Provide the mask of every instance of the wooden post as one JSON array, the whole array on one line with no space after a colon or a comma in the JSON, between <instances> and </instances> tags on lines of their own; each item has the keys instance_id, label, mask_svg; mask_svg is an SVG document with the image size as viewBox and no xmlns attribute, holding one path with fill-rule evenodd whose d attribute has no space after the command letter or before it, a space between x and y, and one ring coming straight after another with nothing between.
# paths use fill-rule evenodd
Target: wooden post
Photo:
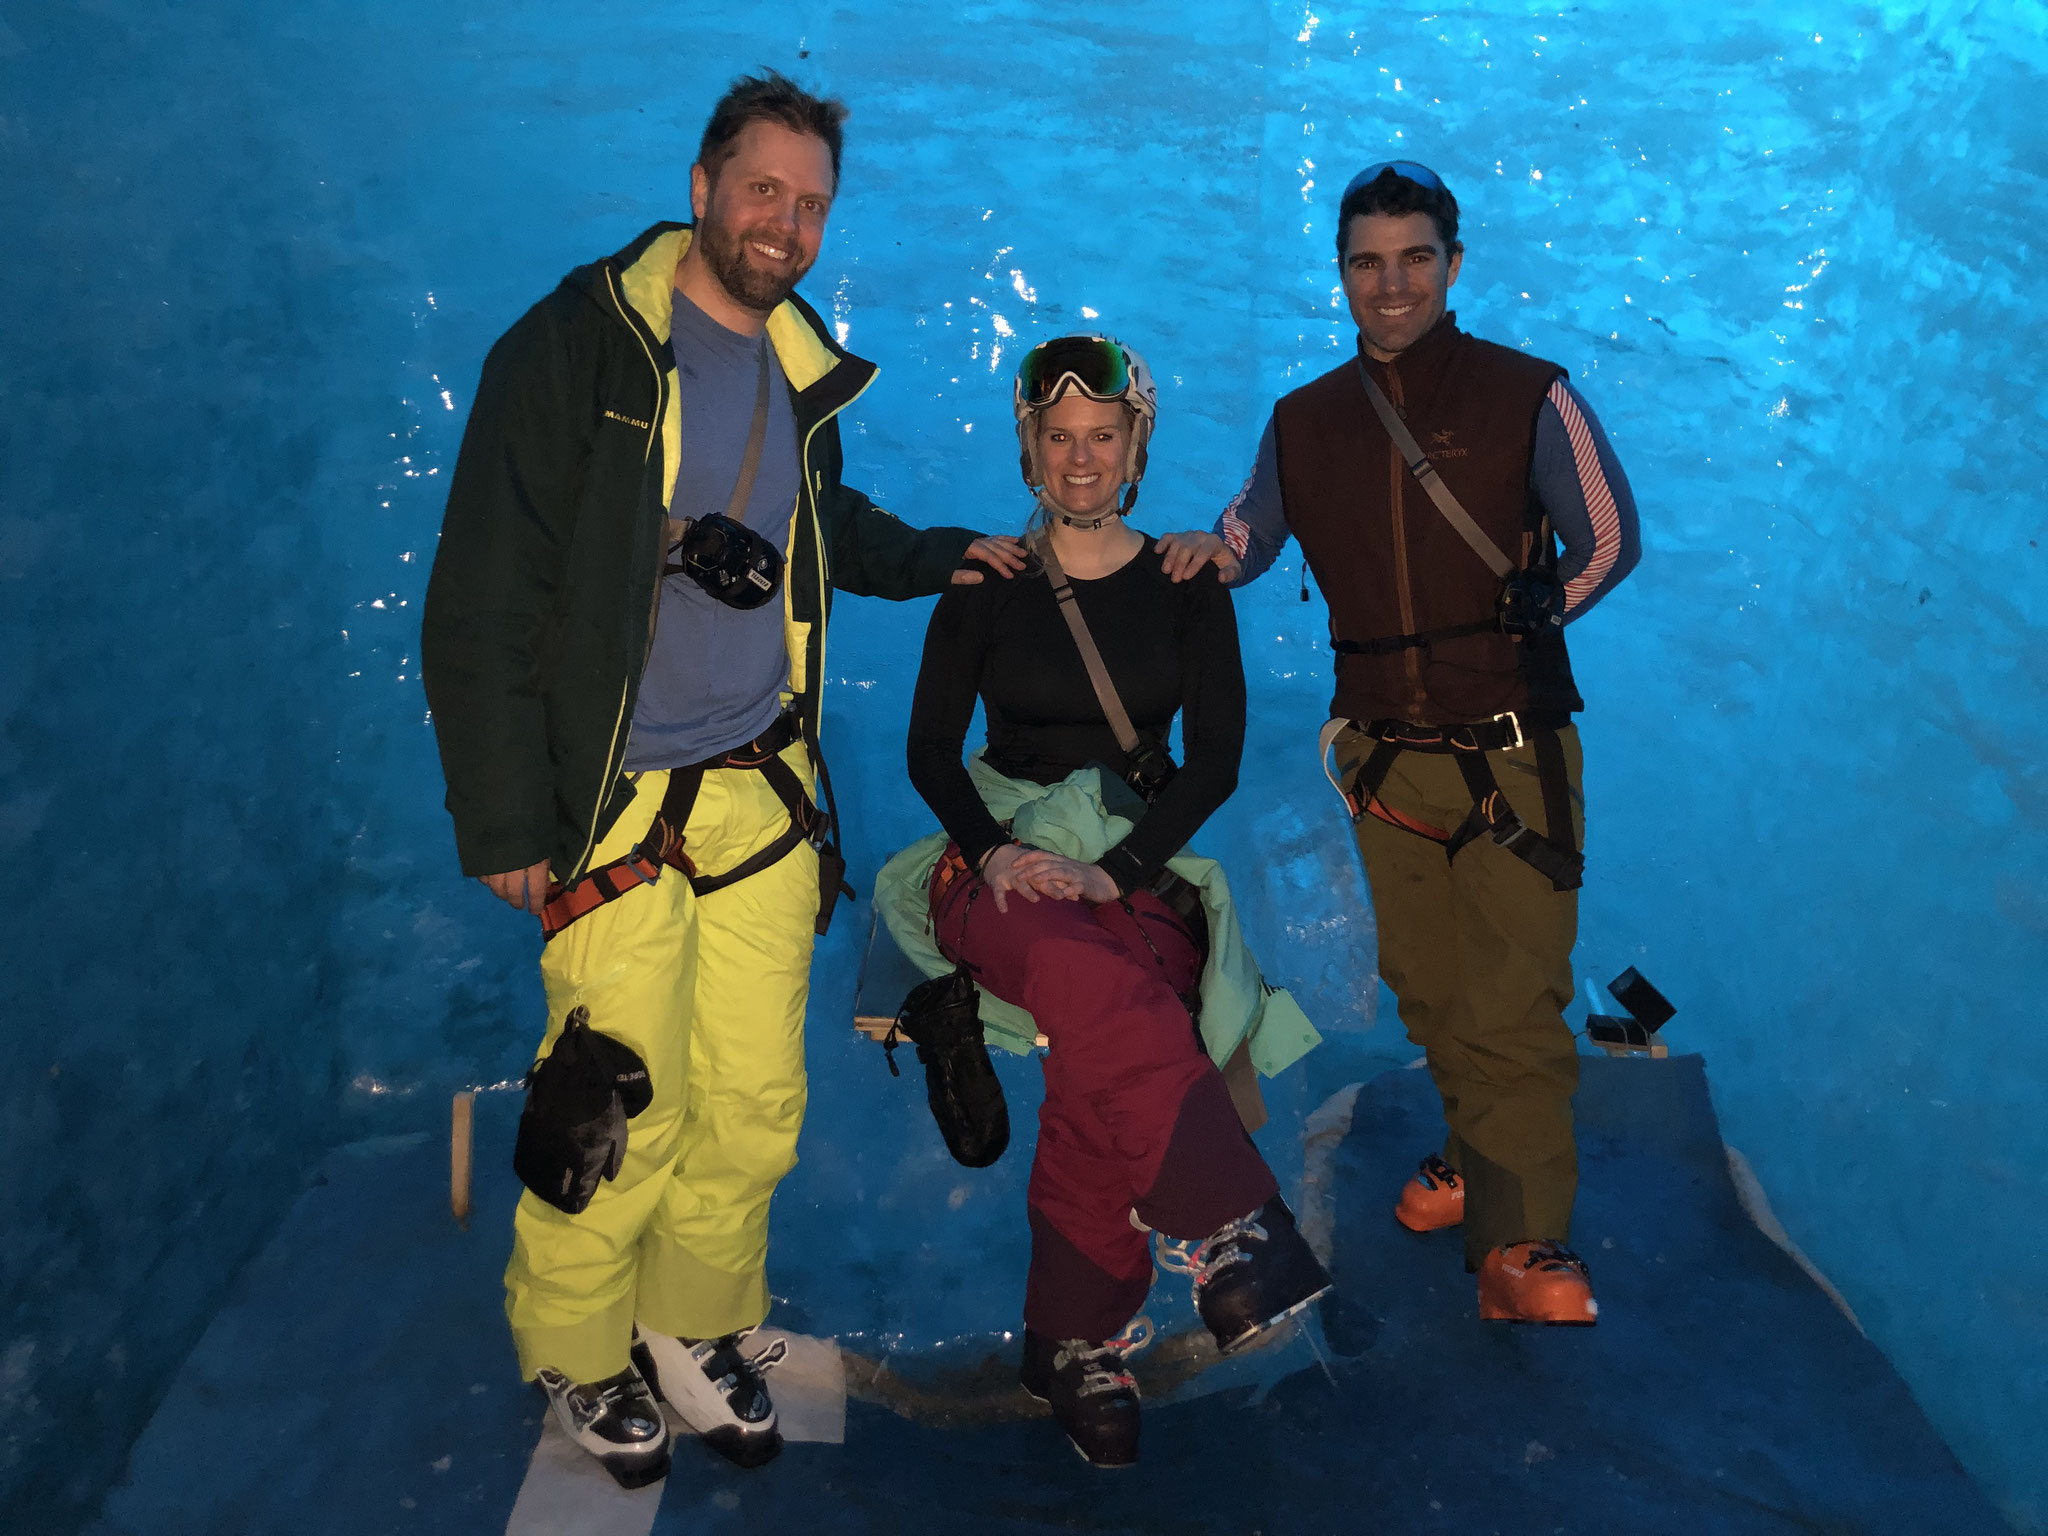
<instances>
[{"instance_id":1,"label":"wooden post","mask_svg":"<svg viewBox=\"0 0 2048 1536\"><path fill-rule=\"evenodd\" d=\"M455 1221L466 1230L471 1210L474 1091L462 1091L455 1094L452 1105L450 1206Z\"/></svg>"}]
</instances>

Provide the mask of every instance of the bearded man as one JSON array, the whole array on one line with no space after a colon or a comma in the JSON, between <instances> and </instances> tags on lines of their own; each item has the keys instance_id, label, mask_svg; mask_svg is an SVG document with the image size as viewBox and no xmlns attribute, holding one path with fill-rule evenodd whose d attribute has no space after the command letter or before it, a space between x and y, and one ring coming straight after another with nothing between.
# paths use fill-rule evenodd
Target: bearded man
<instances>
[{"instance_id":1,"label":"bearded man","mask_svg":"<svg viewBox=\"0 0 2048 1536\"><path fill-rule=\"evenodd\" d=\"M792 1165L806 1098L802 1030L813 941L842 885L819 738L824 636L834 589L905 600L982 576L960 569L968 554L1005 576L1022 566L1017 544L956 528L911 529L844 484L837 416L869 386L876 368L846 352L794 287L816 260L838 184L845 108L772 73L739 79L715 106L690 173L694 226L659 223L617 254L576 270L500 338L487 357L461 449L426 602L422 657L462 868L515 909L541 920L548 1018L514 1160L523 1180L505 1303L523 1373L543 1385L562 1428L629 1488L665 1476L671 1451L657 1393L714 1447L745 1466L773 1457L781 1442L763 1372L778 1354L746 1344L765 1315L769 1199Z\"/></svg>"}]
</instances>

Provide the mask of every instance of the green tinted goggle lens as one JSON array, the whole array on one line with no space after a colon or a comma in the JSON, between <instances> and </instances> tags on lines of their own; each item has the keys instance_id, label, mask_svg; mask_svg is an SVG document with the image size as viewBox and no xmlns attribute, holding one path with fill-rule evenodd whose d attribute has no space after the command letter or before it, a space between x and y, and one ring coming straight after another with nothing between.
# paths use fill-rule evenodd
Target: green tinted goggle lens
<instances>
[{"instance_id":1,"label":"green tinted goggle lens","mask_svg":"<svg viewBox=\"0 0 2048 1536\"><path fill-rule=\"evenodd\" d=\"M1129 389L1130 377L1122 348L1104 339L1062 338L1036 346L1022 364L1020 380L1026 403L1035 406L1051 404L1069 376L1085 395L1098 399L1120 399Z\"/></svg>"}]
</instances>

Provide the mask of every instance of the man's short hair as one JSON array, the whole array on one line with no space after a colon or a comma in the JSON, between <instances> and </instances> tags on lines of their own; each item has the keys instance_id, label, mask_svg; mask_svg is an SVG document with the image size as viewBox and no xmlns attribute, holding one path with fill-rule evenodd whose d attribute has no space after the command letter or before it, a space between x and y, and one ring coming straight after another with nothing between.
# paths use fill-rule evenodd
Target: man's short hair
<instances>
[{"instance_id":1,"label":"man's short hair","mask_svg":"<svg viewBox=\"0 0 2048 1536\"><path fill-rule=\"evenodd\" d=\"M781 73L770 69L762 74L739 76L718 101L703 132L697 159L714 181L723 163L731 157L736 140L751 123L771 121L792 131L821 138L829 149L835 185L839 178L843 139L843 123L849 110L840 100L815 96Z\"/></svg>"},{"instance_id":2,"label":"man's short hair","mask_svg":"<svg viewBox=\"0 0 2048 1536\"><path fill-rule=\"evenodd\" d=\"M1397 216L1420 213L1430 216L1447 257L1458 250L1458 204L1446 186L1429 187L1404 175L1390 166L1369 183L1350 191L1340 204L1336 235L1337 256L1341 263L1347 255L1348 233L1354 218L1360 215L1385 214Z\"/></svg>"}]
</instances>

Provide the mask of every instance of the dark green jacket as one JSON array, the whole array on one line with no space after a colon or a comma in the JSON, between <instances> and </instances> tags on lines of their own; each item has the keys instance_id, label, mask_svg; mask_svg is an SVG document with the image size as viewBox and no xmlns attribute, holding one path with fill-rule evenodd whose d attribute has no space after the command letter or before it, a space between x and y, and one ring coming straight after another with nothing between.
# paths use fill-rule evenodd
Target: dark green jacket
<instances>
[{"instance_id":1,"label":"dark green jacket","mask_svg":"<svg viewBox=\"0 0 2048 1536\"><path fill-rule=\"evenodd\" d=\"M631 794L619 772L656 617L667 505L677 464L680 422L669 333L673 270L691 235L684 225L660 223L615 256L575 270L499 339L486 358L457 463L423 613L422 672L435 724L462 870L471 876L509 872L549 859L557 879L575 879ZM767 331L792 389L803 480L792 523L784 603L793 701L816 731L827 619L834 589L901 600L941 591L975 534L959 528L912 529L844 485L837 415L873 381L875 366L842 350L810 306L794 297L771 314Z\"/></svg>"}]
</instances>

